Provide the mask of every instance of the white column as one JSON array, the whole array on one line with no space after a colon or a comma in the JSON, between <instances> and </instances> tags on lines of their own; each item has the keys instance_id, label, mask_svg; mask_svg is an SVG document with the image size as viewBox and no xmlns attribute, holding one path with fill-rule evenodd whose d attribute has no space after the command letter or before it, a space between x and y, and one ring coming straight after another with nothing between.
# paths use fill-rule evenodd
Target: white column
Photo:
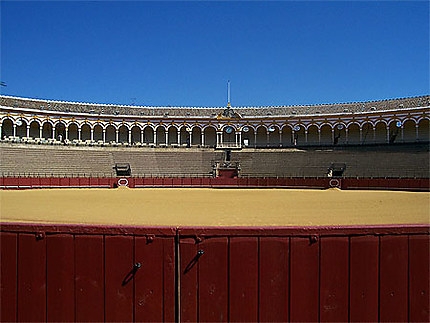
<instances>
[{"instance_id":1,"label":"white column","mask_svg":"<svg viewBox=\"0 0 430 323\"><path fill-rule=\"evenodd\" d=\"M55 128L56 127L52 126L52 139L55 139Z\"/></svg>"},{"instance_id":2,"label":"white column","mask_svg":"<svg viewBox=\"0 0 430 323\"><path fill-rule=\"evenodd\" d=\"M165 131L165 144L168 145L168 139L169 135L168 131Z\"/></svg>"},{"instance_id":3,"label":"white column","mask_svg":"<svg viewBox=\"0 0 430 323\"><path fill-rule=\"evenodd\" d=\"M279 130L279 146L282 147L282 130Z\"/></svg>"},{"instance_id":4,"label":"white column","mask_svg":"<svg viewBox=\"0 0 430 323\"><path fill-rule=\"evenodd\" d=\"M43 136L43 124L39 126L39 138L42 138Z\"/></svg>"},{"instance_id":5,"label":"white column","mask_svg":"<svg viewBox=\"0 0 430 323\"><path fill-rule=\"evenodd\" d=\"M132 140L131 142L132 138L132 133L131 129L128 129L128 143L131 144Z\"/></svg>"},{"instance_id":6,"label":"white column","mask_svg":"<svg viewBox=\"0 0 430 323\"><path fill-rule=\"evenodd\" d=\"M242 145L242 134L240 130L238 133L238 142L240 148Z\"/></svg>"},{"instance_id":7,"label":"white column","mask_svg":"<svg viewBox=\"0 0 430 323\"><path fill-rule=\"evenodd\" d=\"M69 139L68 136L68 127L65 127L65 139L69 140L67 139Z\"/></svg>"},{"instance_id":8,"label":"white column","mask_svg":"<svg viewBox=\"0 0 430 323\"><path fill-rule=\"evenodd\" d=\"M270 138L270 134L268 130L266 130L266 147L269 146Z\"/></svg>"},{"instance_id":9,"label":"white column","mask_svg":"<svg viewBox=\"0 0 430 323\"><path fill-rule=\"evenodd\" d=\"M192 131L189 131L189 137L190 147L192 144Z\"/></svg>"},{"instance_id":10,"label":"white column","mask_svg":"<svg viewBox=\"0 0 430 323\"><path fill-rule=\"evenodd\" d=\"M103 142L106 142L106 129L104 128L102 129L103 137Z\"/></svg>"},{"instance_id":11,"label":"white column","mask_svg":"<svg viewBox=\"0 0 430 323\"><path fill-rule=\"evenodd\" d=\"M118 144L119 140L119 129L117 129L115 130L116 134L115 140Z\"/></svg>"},{"instance_id":12,"label":"white column","mask_svg":"<svg viewBox=\"0 0 430 323\"><path fill-rule=\"evenodd\" d=\"M180 129L177 129L177 142L179 146L181 143L181 141L180 138L181 140L180 136L181 138L181 133Z\"/></svg>"},{"instance_id":13,"label":"white column","mask_svg":"<svg viewBox=\"0 0 430 323\"><path fill-rule=\"evenodd\" d=\"M78 128L78 140L81 140L81 128Z\"/></svg>"},{"instance_id":14,"label":"white column","mask_svg":"<svg viewBox=\"0 0 430 323\"><path fill-rule=\"evenodd\" d=\"M346 138L345 139L347 145L348 143L348 128L345 128L345 132Z\"/></svg>"},{"instance_id":15,"label":"white column","mask_svg":"<svg viewBox=\"0 0 430 323\"><path fill-rule=\"evenodd\" d=\"M334 145L335 134L335 130L333 127L332 129L332 145Z\"/></svg>"},{"instance_id":16,"label":"white column","mask_svg":"<svg viewBox=\"0 0 430 323\"><path fill-rule=\"evenodd\" d=\"M305 130L305 142L307 145L308 141L308 132L306 128Z\"/></svg>"},{"instance_id":17,"label":"white column","mask_svg":"<svg viewBox=\"0 0 430 323\"><path fill-rule=\"evenodd\" d=\"M318 128L318 144L321 145L321 130L322 129Z\"/></svg>"},{"instance_id":18,"label":"white column","mask_svg":"<svg viewBox=\"0 0 430 323\"><path fill-rule=\"evenodd\" d=\"M377 128L373 127L373 143L377 142L376 141L376 129Z\"/></svg>"},{"instance_id":19,"label":"white column","mask_svg":"<svg viewBox=\"0 0 430 323\"><path fill-rule=\"evenodd\" d=\"M94 129L92 128L90 128L90 134L91 136L90 137L91 141L94 141Z\"/></svg>"},{"instance_id":20,"label":"white column","mask_svg":"<svg viewBox=\"0 0 430 323\"><path fill-rule=\"evenodd\" d=\"M16 137L16 125L14 122L13 127L13 136Z\"/></svg>"},{"instance_id":21,"label":"white column","mask_svg":"<svg viewBox=\"0 0 430 323\"><path fill-rule=\"evenodd\" d=\"M26 128L26 136L27 138L30 137L30 125L27 125ZM0 131L1 133L1 129L0 127Z\"/></svg>"},{"instance_id":22,"label":"white column","mask_svg":"<svg viewBox=\"0 0 430 323\"><path fill-rule=\"evenodd\" d=\"M201 145L204 146L205 144L204 130L202 130L201 133Z\"/></svg>"},{"instance_id":23,"label":"white column","mask_svg":"<svg viewBox=\"0 0 430 323\"><path fill-rule=\"evenodd\" d=\"M419 126L420 125L416 124L416 141L418 141L419 137Z\"/></svg>"},{"instance_id":24,"label":"white column","mask_svg":"<svg viewBox=\"0 0 430 323\"><path fill-rule=\"evenodd\" d=\"M295 135L295 131L293 128L292 132L292 136L291 141L294 146L296 145Z\"/></svg>"},{"instance_id":25,"label":"white column","mask_svg":"<svg viewBox=\"0 0 430 323\"><path fill-rule=\"evenodd\" d=\"M362 144L362 129L360 125L359 132L359 143Z\"/></svg>"},{"instance_id":26,"label":"white column","mask_svg":"<svg viewBox=\"0 0 430 323\"><path fill-rule=\"evenodd\" d=\"M254 133L254 147L258 146L257 145L257 130L255 130Z\"/></svg>"},{"instance_id":27,"label":"white column","mask_svg":"<svg viewBox=\"0 0 430 323\"><path fill-rule=\"evenodd\" d=\"M404 129L403 124L400 129L401 129L401 140L403 143L404 139Z\"/></svg>"},{"instance_id":28,"label":"white column","mask_svg":"<svg viewBox=\"0 0 430 323\"><path fill-rule=\"evenodd\" d=\"M153 144L156 145L157 139L157 130L155 129L153 133L154 133L153 140Z\"/></svg>"},{"instance_id":29,"label":"white column","mask_svg":"<svg viewBox=\"0 0 430 323\"><path fill-rule=\"evenodd\" d=\"M390 137L390 131L389 126L386 126L386 135L387 133L386 138L386 143L389 143Z\"/></svg>"},{"instance_id":30,"label":"white column","mask_svg":"<svg viewBox=\"0 0 430 323\"><path fill-rule=\"evenodd\" d=\"M141 143L144 143L144 131L142 128L140 132L141 137L140 140L141 138Z\"/></svg>"}]
</instances>

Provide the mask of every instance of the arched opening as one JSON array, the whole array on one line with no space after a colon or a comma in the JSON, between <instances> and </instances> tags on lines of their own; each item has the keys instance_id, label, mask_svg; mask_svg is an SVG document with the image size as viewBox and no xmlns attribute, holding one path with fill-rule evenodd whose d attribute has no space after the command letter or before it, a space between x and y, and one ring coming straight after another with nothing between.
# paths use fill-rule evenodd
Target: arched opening
<instances>
[{"instance_id":1,"label":"arched opening","mask_svg":"<svg viewBox=\"0 0 430 323\"><path fill-rule=\"evenodd\" d=\"M132 127L131 132L131 141L133 144L140 143L141 141L141 128L136 125Z\"/></svg>"},{"instance_id":2,"label":"arched opening","mask_svg":"<svg viewBox=\"0 0 430 323\"><path fill-rule=\"evenodd\" d=\"M192 130L192 145L201 145L201 129L199 127L195 126Z\"/></svg>"},{"instance_id":3,"label":"arched opening","mask_svg":"<svg viewBox=\"0 0 430 323\"><path fill-rule=\"evenodd\" d=\"M385 123L384 122L380 122L376 124L375 129L375 142L378 143L382 144L383 143L387 143L387 127Z\"/></svg>"},{"instance_id":4,"label":"arched opening","mask_svg":"<svg viewBox=\"0 0 430 323\"><path fill-rule=\"evenodd\" d=\"M36 121L32 121L30 124L30 137L35 138L39 138L40 136L40 124Z\"/></svg>"},{"instance_id":5,"label":"arched opening","mask_svg":"<svg viewBox=\"0 0 430 323\"><path fill-rule=\"evenodd\" d=\"M118 132L119 139L118 139L120 143L128 143L129 141L129 130L127 126L125 125L121 125L119 128L119 134Z\"/></svg>"},{"instance_id":6,"label":"arched opening","mask_svg":"<svg viewBox=\"0 0 430 323\"><path fill-rule=\"evenodd\" d=\"M180 128L180 145L184 145L188 144L189 140L189 135L187 129L187 128L185 125Z\"/></svg>"},{"instance_id":7,"label":"arched opening","mask_svg":"<svg viewBox=\"0 0 430 323\"><path fill-rule=\"evenodd\" d=\"M305 145L306 142L305 129L303 125L295 125L293 131L294 129L293 140L293 145L296 146L301 146Z\"/></svg>"},{"instance_id":8,"label":"arched opening","mask_svg":"<svg viewBox=\"0 0 430 323\"><path fill-rule=\"evenodd\" d=\"M55 139L59 141L64 141L66 139L65 132L65 124L61 122L58 122L55 127Z\"/></svg>"},{"instance_id":9,"label":"arched opening","mask_svg":"<svg viewBox=\"0 0 430 323\"><path fill-rule=\"evenodd\" d=\"M168 144L178 144L177 128L174 126L170 126L168 129Z\"/></svg>"},{"instance_id":10,"label":"arched opening","mask_svg":"<svg viewBox=\"0 0 430 323\"><path fill-rule=\"evenodd\" d=\"M362 125L362 137L361 142L362 144L366 144L373 143L373 132L374 132L372 123L367 122Z\"/></svg>"},{"instance_id":11,"label":"arched opening","mask_svg":"<svg viewBox=\"0 0 430 323\"><path fill-rule=\"evenodd\" d=\"M4 119L2 123L2 132L1 137L4 138L6 137L13 136L13 124L12 120L8 119Z\"/></svg>"},{"instance_id":12,"label":"arched opening","mask_svg":"<svg viewBox=\"0 0 430 323\"><path fill-rule=\"evenodd\" d=\"M334 126L334 132L333 145L345 145L346 143L346 128L344 124L343 123L339 123Z\"/></svg>"},{"instance_id":13,"label":"arched opening","mask_svg":"<svg viewBox=\"0 0 430 323\"><path fill-rule=\"evenodd\" d=\"M68 139L70 140L74 140L78 139L78 126L74 123L73 123L68 126Z\"/></svg>"},{"instance_id":14,"label":"arched opening","mask_svg":"<svg viewBox=\"0 0 430 323\"><path fill-rule=\"evenodd\" d=\"M152 127L148 126L147 125L144 129L144 143L149 144L153 143L154 141L154 131Z\"/></svg>"},{"instance_id":15,"label":"arched opening","mask_svg":"<svg viewBox=\"0 0 430 323\"><path fill-rule=\"evenodd\" d=\"M360 144L360 128L358 124L354 123L348 126L348 144L354 144L352 145Z\"/></svg>"},{"instance_id":16,"label":"arched opening","mask_svg":"<svg viewBox=\"0 0 430 323\"><path fill-rule=\"evenodd\" d=\"M22 138L27 136L27 123L25 120L21 119L16 122L16 136Z\"/></svg>"},{"instance_id":17,"label":"arched opening","mask_svg":"<svg viewBox=\"0 0 430 323\"><path fill-rule=\"evenodd\" d=\"M242 142L244 147L254 147L255 145L254 137L255 132L254 129L248 126L246 126L242 128Z\"/></svg>"},{"instance_id":18,"label":"arched opening","mask_svg":"<svg viewBox=\"0 0 430 323\"><path fill-rule=\"evenodd\" d=\"M235 128L229 125L223 128L223 137L222 141L224 144L229 143L235 143L236 139L235 136Z\"/></svg>"},{"instance_id":19,"label":"arched opening","mask_svg":"<svg viewBox=\"0 0 430 323\"><path fill-rule=\"evenodd\" d=\"M428 142L430 137L429 126L429 119L423 119L419 122L418 127L418 140L421 142Z\"/></svg>"},{"instance_id":20,"label":"arched opening","mask_svg":"<svg viewBox=\"0 0 430 323\"><path fill-rule=\"evenodd\" d=\"M165 130L164 126L158 126L156 130L157 137L156 138L156 144L158 145L162 144L166 144L166 140L165 135L166 130Z\"/></svg>"},{"instance_id":21,"label":"arched opening","mask_svg":"<svg viewBox=\"0 0 430 323\"><path fill-rule=\"evenodd\" d=\"M269 141L268 146L274 147L278 147L280 146L280 142L279 129L277 126L273 125L268 128L269 138L268 137Z\"/></svg>"},{"instance_id":22,"label":"arched opening","mask_svg":"<svg viewBox=\"0 0 430 323\"><path fill-rule=\"evenodd\" d=\"M403 124L403 142L415 142L416 138L416 124L414 120L406 120Z\"/></svg>"},{"instance_id":23,"label":"arched opening","mask_svg":"<svg viewBox=\"0 0 430 323\"><path fill-rule=\"evenodd\" d=\"M312 125L308 128L307 133L307 139L308 145L318 145L319 143L318 128L316 125Z\"/></svg>"},{"instance_id":24,"label":"arched opening","mask_svg":"<svg viewBox=\"0 0 430 323\"><path fill-rule=\"evenodd\" d=\"M398 120L394 120L390 122L389 127L389 143L391 144L396 142L400 142L401 140L400 123Z\"/></svg>"},{"instance_id":25,"label":"arched opening","mask_svg":"<svg viewBox=\"0 0 430 323\"><path fill-rule=\"evenodd\" d=\"M283 147L287 147L292 146L293 141L292 134L292 129L289 125L285 125L282 129L283 130L282 137L282 145Z\"/></svg>"},{"instance_id":26,"label":"arched opening","mask_svg":"<svg viewBox=\"0 0 430 323\"><path fill-rule=\"evenodd\" d=\"M216 146L216 130L214 127L210 126L209 126L204 129L204 134L205 140L204 144L205 146L214 147Z\"/></svg>"},{"instance_id":27,"label":"arched opening","mask_svg":"<svg viewBox=\"0 0 430 323\"><path fill-rule=\"evenodd\" d=\"M94 126L93 135L94 141L103 141L103 129L101 125L98 124Z\"/></svg>"},{"instance_id":28,"label":"arched opening","mask_svg":"<svg viewBox=\"0 0 430 323\"><path fill-rule=\"evenodd\" d=\"M84 141L91 140L91 129L89 125L87 124L83 124L81 127L81 140Z\"/></svg>"},{"instance_id":29,"label":"arched opening","mask_svg":"<svg viewBox=\"0 0 430 323\"><path fill-rule=\"evenodd\" d=\"M256 135L256 147L266 147L267 145L267 131L265 127L264 126L260 126L257 128Z\"/></svg>"},{"instance_id":30,"label":"arched opening","mask_svg":"<svg viewBox=\"0 0 430 323\"><path fill-rule=\"evenodd\" d=\"M324 146L331 145L333 144L333 142L332 128L330 125L326 124L320 128L321 145L326 145Z\"/></svg>"},{"instance_id":31,"label":"arched opening","mask_svg":"<svg viewBox=\"0 0 430 323\"><path fill-rule=\"evenodd\" d=\"M48 139L52 138L53 133L52 132L52 124L49 122L45 122L43 125L42 136L43 138Z\"/></svg>"},{"instance_id":32,"label":"arched opening","mask_svg":"<svg viewBox=\"0 0 430 323\"><path fill-rule=\"evenodd\" d=\"M116 142L116 128L112 125L110 125L106 127L106 133L105 131L106 138L106 142L109 143Z\"/></svg>"}]
</instances>

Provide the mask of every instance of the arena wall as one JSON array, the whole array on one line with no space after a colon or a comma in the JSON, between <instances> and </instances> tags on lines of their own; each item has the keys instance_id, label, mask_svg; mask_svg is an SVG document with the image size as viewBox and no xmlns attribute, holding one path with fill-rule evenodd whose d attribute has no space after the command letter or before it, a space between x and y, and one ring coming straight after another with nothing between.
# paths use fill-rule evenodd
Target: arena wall
<instances>
[{"instance_id":1,"label":"arena wall","mask_svg":"<svg viewBox=\"0 0 430 323\"><path fill-rule=\"evenodd\" d=\"M429 320L429 226L404 226L320 228L177 228L109 227L27 224L1 224L1 321L238 321L398 321L425 322Z\"/></svg>"}]
</instances>

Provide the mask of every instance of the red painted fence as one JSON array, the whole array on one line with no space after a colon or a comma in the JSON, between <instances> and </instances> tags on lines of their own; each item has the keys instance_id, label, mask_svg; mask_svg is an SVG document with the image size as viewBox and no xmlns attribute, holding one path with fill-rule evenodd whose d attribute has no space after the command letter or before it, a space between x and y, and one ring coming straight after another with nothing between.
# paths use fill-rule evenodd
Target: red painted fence
<instances>
[{"instance_id":1,"label":"red painted fence","mask_svg":"<svg viewBox=\"0 0 430 323\"><path fill-rule=\"evenodd\" d=\"M426 178L346 178L339 179L327 178L237 178L186 177L184 178L160 177L128 177L124 178L108 177L6 177L0 177L0 188L7 189L55 188L90 188L94 187L103 188L111 188L120 185L139 188L148 187L233 187L252 188L257 187L262 188L267 187L271 188L275 187L294 188L316 188L320 189L332 187L338 187L342 189L377 189L426 191L430 191L430 179Z\"/></svg>"},{"instance_id":2,"label":"red painted fence","mask_svg":"<svg viewBox=\"0 0 430 323\"><path fill-rule=\"evenodd\" d=\"M422 322L429 321L429 226L380 227L248 228L182 228L102 227L58 225L1 224L1 321L10 321L189 321L411 321Z\"/></svg>"}]
</instances>

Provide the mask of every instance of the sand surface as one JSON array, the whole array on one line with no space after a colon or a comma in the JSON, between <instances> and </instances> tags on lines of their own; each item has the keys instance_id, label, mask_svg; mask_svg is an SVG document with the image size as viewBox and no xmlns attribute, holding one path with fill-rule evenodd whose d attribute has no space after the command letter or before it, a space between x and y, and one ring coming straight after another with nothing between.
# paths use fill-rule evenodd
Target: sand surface
<instances>
[{"instance_id":1,"label":"sand surface","mask_svg":"<svg viewBox=\"0 0 430 323\"><path fill-rule=\"evenodd\" d=\"M430 193L375 191L307 190L279 189L201 189L159 188L135 189L121 188L119 189L46 189L24 190L1 190L0 218L2 222L20 222L123 225L170 226L303 226L326 225L368 225L391 224L430 224Z\"/></svg>"}]
</instances>

